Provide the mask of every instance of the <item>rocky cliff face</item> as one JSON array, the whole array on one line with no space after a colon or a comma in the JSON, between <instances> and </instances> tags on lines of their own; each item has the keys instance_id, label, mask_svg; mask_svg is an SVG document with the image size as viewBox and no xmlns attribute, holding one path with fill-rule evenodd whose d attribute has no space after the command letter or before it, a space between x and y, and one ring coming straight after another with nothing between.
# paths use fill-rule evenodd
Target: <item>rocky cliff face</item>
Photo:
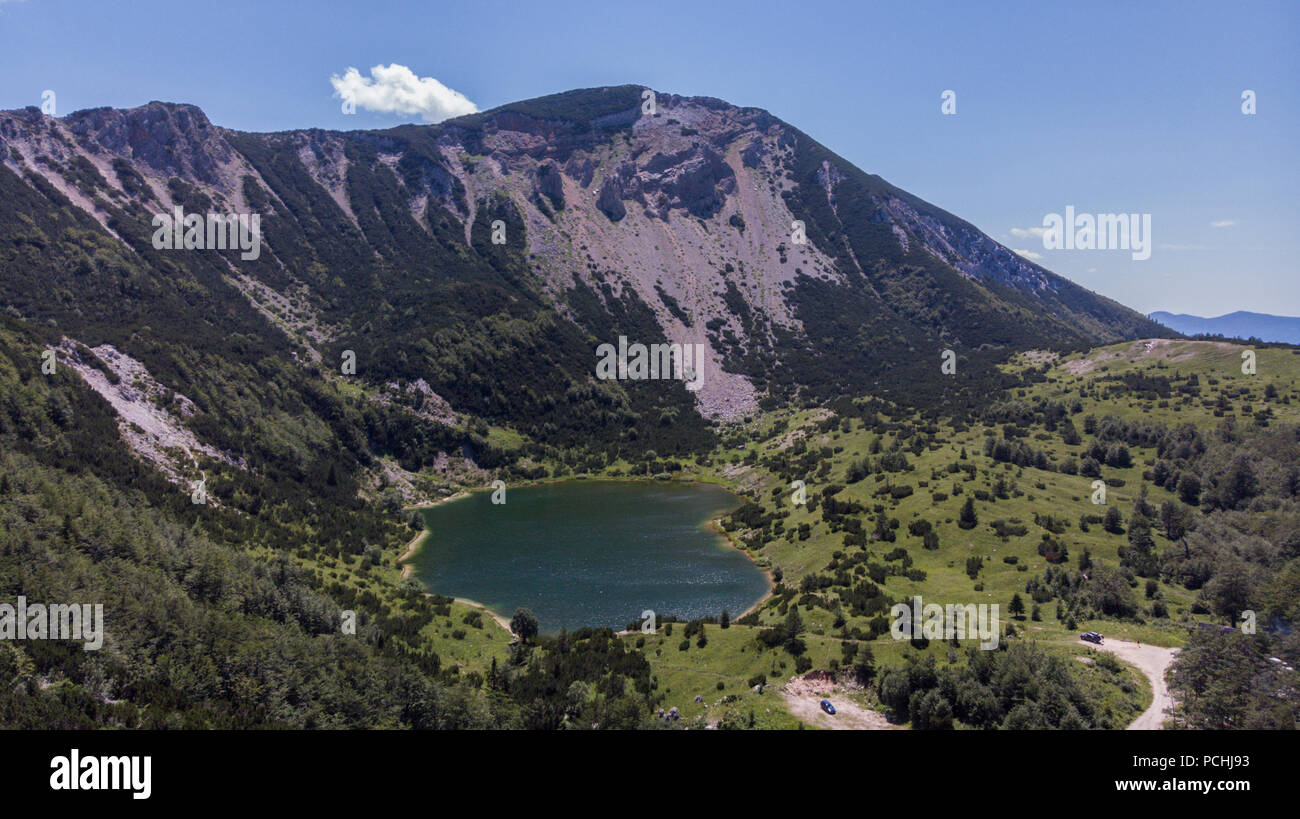
<instances>
[{"instance_id":1,"label":"rocky cliff face","mask_svg":"<svg viewBox=\"0 0 1300 819\"><path fill-rule=\"evenodd\" d=\"M646 343L665 341L704 344L706 379L691 399L704 417L731 418L753 411L764 395L882 387L904 356L937 357L939 348L998 349L1104 341L1160 331L1146 319L1029 263L963 221L854 168L768 113L708 99L658 94L654 114L643 113L641 87L579 91L522 103L433 126L404 126L381 132L245 134L216 127L193 106L153 103L130 110L95 109L52 120L33 108L0 113L0 164L24 184L91 216L103 231L150 263L145 229L151 214L182 206L263 214L263 260L252 264L227 255L221 271L237 298L252 300L265 316L282 311L267 300L292 303L293 321L276 321L282 330L311 325L316 335L297 339L314 351L391 316L390 327L404 327L394 296L455 277L451 259L470 259L504 277L516 300L537 297L578 331L567 336L590 348L623 334ZM439 375L411 362L383 374L400 382L424 378L442 395ZM504 246L491 243L490 225L499 220L507 226ZM575 368L592 354L568 351Z\"/></svg>"}]
</instances>

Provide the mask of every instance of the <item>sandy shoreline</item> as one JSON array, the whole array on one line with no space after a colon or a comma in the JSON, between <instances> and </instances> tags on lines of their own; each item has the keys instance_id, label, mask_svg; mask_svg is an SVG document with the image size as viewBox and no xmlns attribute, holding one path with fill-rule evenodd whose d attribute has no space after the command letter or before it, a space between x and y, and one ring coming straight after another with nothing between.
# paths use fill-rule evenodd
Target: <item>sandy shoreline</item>
<instances>
[{"instance_id":1,"label":"sandy shoreline","mask_svg":"<svg viewBox=\"0 0 1300 819\"><path fill-rule=\"evenodd\" d=\"M402 507L402 511L416 511L435 507L442 504L468 496L475 490L463 489L453 495L430 502L405 506Z\"/></svg>"},{"instance_id":2,"label":"sandy shoreline","mask_svg":"<svg viewBox=\"0 0 1300 819\"><path fill-rule=\"evenodd\" d=\"M401 555L396 559L401 568L401 578L405 579L411 576L414 570L413 564L409 562L423 545L426 538L432 534L425 528L414 536ZM456 597L454 601L485 613L507 633L513 637L509 622L506 618L494 612L488 607L472 599ZM419 504L403 507L401 511L417 511L467 497L471 494L471 490L462 490L453 495L429 503ZM424 592L424 596L429 597L436 596L430 592Z\"/></svg>"},{"instance_id":3,"label":"sandy shoreline","mask_svg":"<svg viewBox=\"0 0 1300 819\"><path fill-rule=\"evenodd\" d=\"M409 577L414 569L409 562L423 544L425 537L431 534L428 529L423 529L414 536L401 555L397 558L397 562L402 568L402 579ZM470 490L462 490L452 495L432 502L401 507L403 512L423 510L466 497L471 494Z\"/></svg>"},{"instance_id":4,"label":"sandy shoreline","mask_svg":"<svg viewBox=\"0 0 1300 819\"><path fill-rule=\"evenodd\" d=\"M478 602L468 598L462 598L456 597L455 601L466 605L472 608L479 610L490 617L508 633L513 637L513 631L511 630L509 621L505 617L494 612L488 607Z\"/></svg>"}]
</instances>

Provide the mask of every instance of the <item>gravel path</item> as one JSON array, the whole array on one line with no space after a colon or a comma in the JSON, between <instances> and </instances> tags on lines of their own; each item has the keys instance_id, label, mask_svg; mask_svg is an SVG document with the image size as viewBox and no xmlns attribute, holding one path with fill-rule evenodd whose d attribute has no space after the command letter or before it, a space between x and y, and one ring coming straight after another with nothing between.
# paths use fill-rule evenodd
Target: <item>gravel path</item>
<instances>
[{"instance_id":1,"label":"gravel path","mask_svg":"<svg viewBox=\"0 0 1300 819\"><path fill-rule=\"evenodd\" d=\"M1115 654L1120 659L1138 668L1150 681L1153 692L1153 700L1150 706L1128 726L1129 730L1160 730L1166 717L1165 712L1173 707L1173 700L1168 688L1165 676L1177 650L1115 639L1107 638L1101 646L1081 640L1076 641L1078 645Z\"/></svg>"}]
</instances>

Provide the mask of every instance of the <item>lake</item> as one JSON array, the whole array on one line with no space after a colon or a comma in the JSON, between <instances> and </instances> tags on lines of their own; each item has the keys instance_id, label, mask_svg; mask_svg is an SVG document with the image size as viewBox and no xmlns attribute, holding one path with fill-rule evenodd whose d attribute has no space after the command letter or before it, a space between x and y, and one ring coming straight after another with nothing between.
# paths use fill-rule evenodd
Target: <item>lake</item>
<instances>
[{"instance_id":1,"label":"lake","mask_svg":"<svg viewBox=\"0 0 1300 819\"><path fill-rule=\"evenodd\" d=\"M532 609L544 634L587 626L623 628L647 610L684 619L719 615L725 608L734 619L768 593L766 576L707 522L739 506L742 499L715 485L646 481L571 481L508 489L505 504L493 505L490 492L475 492L468 497L421 510L430 535L411 562L414 574L431 592L473 600L509 619L518 606Z\"/></svg>"}]
</instances>

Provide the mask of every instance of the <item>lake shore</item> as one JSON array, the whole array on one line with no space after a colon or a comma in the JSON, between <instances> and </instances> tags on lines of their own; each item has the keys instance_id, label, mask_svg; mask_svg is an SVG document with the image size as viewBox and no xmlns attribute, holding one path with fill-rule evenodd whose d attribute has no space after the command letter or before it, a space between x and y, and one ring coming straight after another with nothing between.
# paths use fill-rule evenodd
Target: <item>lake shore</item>
<instances>
[{"instance_id":1,"label":"lake shore","mask_svg":"<svg viewBox=\"0 0 1300 819\"><path fill-rule=\"evenodd\" d=\"M428 529L424 529L413 537L401 555L397 558L397 562L401 569L401 578L406 579L414 572L414 566L409 562L422 546L425 538L431 534ZM452 495L432 502L401 507L403 512L423 510L466 497L471 494L471 490L462 490Z\"/></svg>"},{"instance_id":2,"label":"lake shore","mask_svg":"<svg viewBox=\"0 0 1300 819\"><path fill-rule=\"evenodd\" d=\"M414 573L414 565L410 561L424 544L425 539L431 536L431 531L424 529L413 537L401 555L396 559L401 568L401 578L406 579ZM454 601L485 613L509 635L513 637L513 632L507 619L493 611L485 605L471 599L456 597ZM403 507L401 511L416 511L435 507L442 504L467 497L471 494L471 490L462 490L452 495L429 503L419 504ZM424 597L434 597L432 592L424 592Z\"/></svg>"},{"instance_id":3,"label":"lake shore","mask_svg":"<svg viewBox=\"0 0 1300 819\"><path fill-rule=\"evenodd\" d=\"M708 521L709 528L721 535L729 546L745 555L754 567L764 574L768 585L767 590L761 598L743 612L731 618L733 622L751 614L763 606L774 594L775 581L771 569L760 566L752 553L738 544L735 540L721 525L721 516Z\"/></svg>"},{"instance_id":4,"label":"lake shore","mask_svg":"<svg viewBox=\"0 0 1300 819\"><path fill-rule=\"evenodd\" d=\"M481 611L490 617L509 634L513 637L513 632L510 626L510 622L503 616L494 612L487 606L472 599L457 597L455 601Z\"/></svg>"},{"instance_id":5,"label":"lake shore","mask_svg":"<svg viewBox=\"0 0 1300 819\"><path fill-rule=\"evenodd\" d=\"M742 497L722 480L698 480L658 479L648 476L595 476L583 475L537 479L517 484L513 488L547 485L570 481L626 483L630 482L692 484L720 487L743 501ZM740 614L730 616L733 622L758 610L773 596L775 584L771 568L759 566L753 554L738 543L721 525L722 518L734 511L733 507L705 521L704 526L721 537L726 546L743 554L766 579L767 587L763 595ZM415 570L412 560L432 534L426 529L413 537L397 560L401 568L401 579L411 577ZM419 511L469 497L475 492L487 491L491 486L471 489L463 489L450 496L430 502L404 506L401 511ZM468 598L455 597L456 601L485 612L507 632L513 635L508 620L483 604ZM432 592L425 592L426 596L433 596Z\"/></svg>"}]
</instances>

